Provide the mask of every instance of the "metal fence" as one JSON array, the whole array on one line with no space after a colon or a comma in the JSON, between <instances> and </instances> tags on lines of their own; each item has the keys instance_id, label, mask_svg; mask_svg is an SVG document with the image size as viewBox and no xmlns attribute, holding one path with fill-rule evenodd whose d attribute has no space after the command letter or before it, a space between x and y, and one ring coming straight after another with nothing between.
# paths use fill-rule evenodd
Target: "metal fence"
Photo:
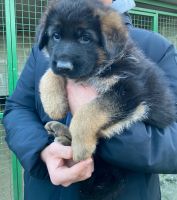
<instances>
[{"instance_id":1,"label":"metal fence","mask_svg":"<svg viewBox=\"0 0 177 200\"><path fill-rule=\"evenodd\" d=\"M139 14L133 14L132 12L131 16L132 20L134 26L140 28L148 30L153 30L153 17L151 16Z\"/></svg>"},{"instance_id":2,"label":"metal fence","mask_svg":"<svg viewBox=\"0 0 177 200\"><path fill-rule=\"evenodd\" d=\"M172 43L174 44L177 49L177 14L175 13L170 13L144 9L140 9L138 8L130 12L132 19L132 21L135 27L141 28L153 31L158 32L165 37Z\"/></svg>"},{"instance_id":3,"label":"metal fence","mask_svg":"<svg viewBox=\"0 0 177 200\"><path fill-rule=\"evenodd\" d=\"M44 10L48 2L47 0L15 0L15 4L16 22L16 27L17 47L17 55L18 65L17 63L18 69L18 75L20 74L23 68L26 59L33 44L35 39L35 34L36 28L39 23L39 20L41 16L41 14Z\"/></svg>"},{"instance_id":4,"label":"metal fence","mask_svg":"<svg viewBox=\"0 0 177 200\"><path fill-rule=\"evenodd\" d=\"M159 16L158 27L159 33L160 33L170 40L177 48L177 16L173 16L161 14Z\"/></svg>"},{"instance_id":5,"label":"metal fence","mask_svg":"<svg viewBox=\"0 0 177 200\"><path fill-rule=\"evenodd\" d=\"M22 194L22 178L21 176L22 172L19 164L15 156L10 153L5 142L5 133L1 122L2 116L4 109L4 104L6 97L12 93L15 87L16 82L22 70L27 57L32 46L34 42L35 33L36 27L39 22L40 16L48 2L47 0L0 0L0 70L0 161L0 200L21 200L23 195ZM147 10L140 9L136 9L131 12L133 23L136 27L142 28L154 31L158 31L170 40L177 46L177 15L170 13L163 13L159 11Z\"/></svg>"}]
</instances>

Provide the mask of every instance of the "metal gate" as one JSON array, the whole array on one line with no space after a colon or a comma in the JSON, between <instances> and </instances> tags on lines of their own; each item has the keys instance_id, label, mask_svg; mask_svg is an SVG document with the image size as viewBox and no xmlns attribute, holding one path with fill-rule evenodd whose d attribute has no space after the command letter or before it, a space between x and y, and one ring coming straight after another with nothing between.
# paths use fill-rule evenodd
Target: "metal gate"
<instances>
[{"instance_id":1,"label":"metal gate","mask_svg":"<svg viewBox=\"0 0 177 200\"><path fill-rule=\"evenodd\" d=\"M5 99L13 92L18 78L23 68L25 61L34 42L35 32L36 27L39 21L40 16L48 2L47 0L0 0L0 162L0 200L23 200L22 179L22 171L19 163L14 155L10 153L4 140L5 133L1 122L4 108ZM138 27L154 31L159 32L172 41L177 47L177 14L163 12L139 8L137 8L130 12L132 17L133 23L136 27Z\"/></svg>"}]
</instances>

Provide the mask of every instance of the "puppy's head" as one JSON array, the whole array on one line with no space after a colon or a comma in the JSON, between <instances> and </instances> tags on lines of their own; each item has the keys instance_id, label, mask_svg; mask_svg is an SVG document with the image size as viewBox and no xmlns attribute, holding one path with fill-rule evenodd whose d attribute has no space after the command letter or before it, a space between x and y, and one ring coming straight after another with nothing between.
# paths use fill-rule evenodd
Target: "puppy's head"
<instances>
[{"instance_id":1,"label":"puppy's head","mask_svg":"<svg viewBox=\"0 0 177 200\"><path fill-rule=\"evenodd\" d=\"M43 16L39 27L37 40L39 44L39 48L45 50L50 59L50 65L54 73L65 76L72 79L77 79L87 77L96 72L101 67L103 67L106 62L115 58L120 54L126 45L127 37L127 32L123 24L120 16L113 10L105 6L98 0L54 0L49 6L46 12Z\"/></svg>"}]
</instances>

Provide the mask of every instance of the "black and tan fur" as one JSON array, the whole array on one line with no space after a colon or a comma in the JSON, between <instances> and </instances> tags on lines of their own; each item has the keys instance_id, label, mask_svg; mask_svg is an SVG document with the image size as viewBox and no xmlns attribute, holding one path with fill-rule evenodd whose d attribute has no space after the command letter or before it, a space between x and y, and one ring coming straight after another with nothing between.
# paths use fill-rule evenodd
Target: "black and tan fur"
<instances>
[{"instance_id":1,"label":"black and tan fur","mask_svg":"<svg viewBox=\"0 0 177 200\"><path fill-rule=\"evenodd\" d=\"M140 121L150 124L159 128L164 128L172 123L176 120L175 104L173 95L161 70L153 63L146 58L140 50L136 47L128 36L128 32L122 21L121 16L111 8L105 6L97 0L54 0L48 8L42 19L38 33L38 37L39 48L45 52L49 59L50 63L50 68L41 79L40 86L41 99L45 112L54 120L63 118L68 110L68 105L65 88L66 80L71 79L82 84L87 84L96 88L98 94L97 98L80 108L74 115L69 129L63 127L60 123L50 122L46 125L46 129L50 132L58 133L57 140L63 143L66 134L67 145L70 134L72 139L73 159L77 161L83 160L91 156L95 151L97 142L100 137L105 137L109 138L116 134L122 133L124 129L128 128L133 124Z\"/></svg>"}]
</instances>

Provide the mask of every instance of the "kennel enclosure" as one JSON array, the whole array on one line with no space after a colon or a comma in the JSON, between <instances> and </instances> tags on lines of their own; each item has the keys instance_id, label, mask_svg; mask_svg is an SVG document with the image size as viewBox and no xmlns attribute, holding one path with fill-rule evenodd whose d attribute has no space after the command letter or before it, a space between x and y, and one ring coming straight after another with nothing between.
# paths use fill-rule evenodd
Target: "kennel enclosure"
<instances>
[{"instance_id":1,"label":"kennel enclosure","mask_svg":"<svg viewBox=\"0 0 177 200\"><path fill-rule=\"evenodd\" d=\"M5 132L2 124L2 120L5 102L5 99L12 94L19 76L22 70L31 48L34 42L36 26L39 22L40 17L49 1L46 0L0 0L0 161L0 200L23 200L23 192L22 169L16 157L9 151L5 141ZM165 1L137 0L137 7L130 12L134 26L161 33L163 35L167 38L177 47L177 4L176 0Z\"/></svg>"}]
</instances>

